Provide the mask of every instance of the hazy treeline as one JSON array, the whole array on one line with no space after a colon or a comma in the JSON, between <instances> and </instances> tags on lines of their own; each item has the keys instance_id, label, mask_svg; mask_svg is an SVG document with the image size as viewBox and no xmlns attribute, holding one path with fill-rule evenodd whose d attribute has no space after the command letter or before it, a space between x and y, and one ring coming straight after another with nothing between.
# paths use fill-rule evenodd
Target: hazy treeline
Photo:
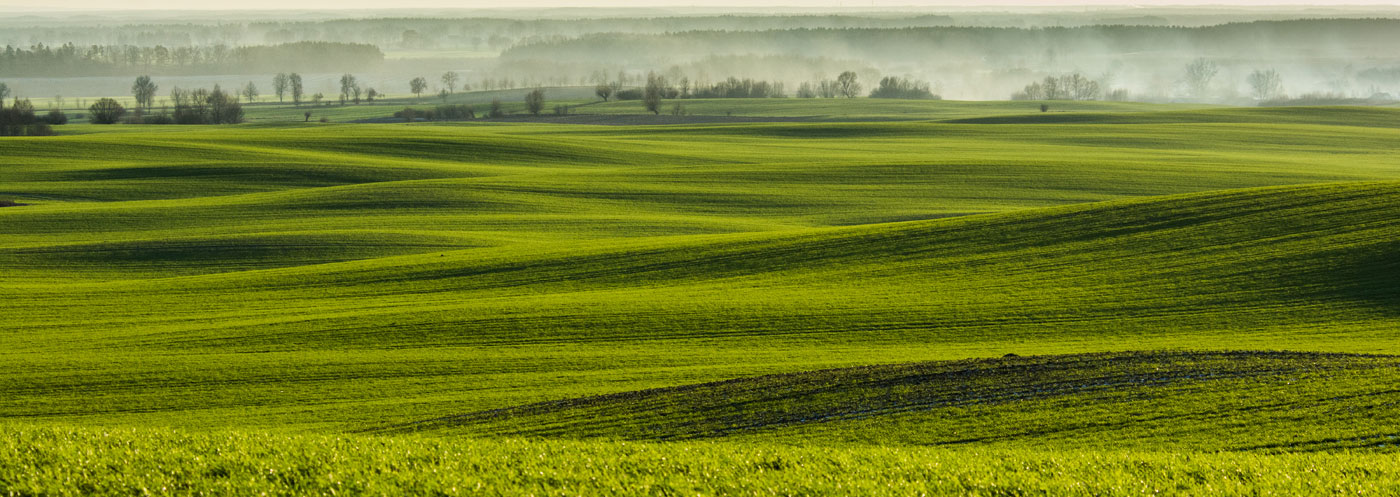
<instances>
[{"instance_id":1,"label":"hazy treeline","mask_svg":"<svg viewBox=\"0 0 1400 497\"><path fill-rule=\"evenodd\" d=\"M1371 91L1364 85L1382 83L1400 63L1400 19L1327 19L1241 23L1202 27L1104 26L1023 29L1017 28L943 27L896 29L803 29L764 31L693 31L655 35L631 33L592 34L567 40L543 41L516 46L502 53L502 66L521 69L549 67L554 75L586 72L591 66L653 67L673 65L684 67L717 57L784 58L791 60L855 60L868 68L861 75L876 78L883 74L900 74L940 82L960 98L1006 98L1032 80L1074 72L1089 74L1102 83L1104 93L1122 86L1157 99L1178 96L1205 98L1242 94L1245 76L1255 69L1278 69L1295 90L1351 92ZM1184 65L1204 56L1221 64L1214 92L1207 94L1186 87L1182 73ZM832 70L813 69L806 75L776 74L772 70L730 73L800 81Z\"/></svg>"},{"instance_id":2,"label":"hazy treeline","mask_svg":"<svg viewBox=\"0 0 1400 497\"><path fill-rule=\"evenodd\" d=\"M1166 51L1191 51L1195 56L1206 54L1218 56L1272 54L1296 56L1305 52L1320 55L1380 56L1394 57L1396 43L1400 41L1400 20L1309 20L1258 22L1191 28L1178 27L1100 26L1032 29L956 27L893 29L803 29L772 31L693 31L655 35L628 33L593 34L573 39L537 42L511 48L501 55L507 59L538 59L545 58L643 63L664 59L696 59L717 54L794 54L811 57L838 57L879 61L912 61L980 58L1041 64L1079 55L1115 55L1160 56Z\"/></svg>"},{"instance_id":3,"label":"hazy treeline","mask_svg":"<svg viewBox=\"0 0 1400 497\"><path fill-rule=\"evenodd\" d=\"M56 27L32 28L21 27L5 28L0 42L19 45L72 43L106 45L220 45L269 44L314 41L373 44L388 49L441 49L502 50L518 43L611 32L660 33L694 30L761 30L811 28L893 28L952 25L954 20L948 16L924 14L896 16L813 15L759 16L713 16L543 19L479 18L396 18L277 22L258 21L239 23L198 24L194 23Z\"/></svg>"},{"instance_id":4,"label":"hazy treeline","mask_svg":"<svg viewBox=\"0 0 1400 497\"><path fill-rule=\"evenodd\" d=\"M384 54L375 45L350 43L298 42L277 45L229 47L225 45L168 47L164 46L106 45L79 46L72 44L53 46L39 45L27 48L6 47L0 54L0 73L11 77L102 76L124 75L136 71L143 73L187 75L204 74L240 74L277 71L289 68L306 71L330 71L374 67L383 62Z\"/></svg>"},{"instance_id":5,"label":"hazy treeline","mask_svg":"<svg viewBox=\"0 0 1400 497\"><path fill-rule=\"evenodd\" d=\"M0 20L0 43L18 46L76 44L81 45L196 46L225 44L230 46L308 41L371 43L386 49L502 50L516 43L560 36L575 37L593 33L662 33L698 30L768 30L810 28L894 28L948 26L1033 28L1099 25L1170 26L1201 26L1250 21L1324 17L1345 18L1394 17L1400 11L1392 7L1310 7L1304 8L1274 7L1269 9L1216 7L1094 8L907 9L903 12L767 8L756 9L726 8L721 16L712 9L667 8L661 9L433 10L337 11L285 13L221 13L215 17L191 12L176 14L157 12L111 18L94 15L75 20L69 14ZM301 20L284 21L290 16Z\"/></svg>"},{"instance_id":6,"label":"hazy treeline","mask_svg":"<svg viewBox=\"0 0 1400 497\"><path fill-rule=\"evenodd\" d=\"M1200 8L1081 11L1023 9L1004 12L884 13L813 15L712 15L609 18L593 10L577 10L579 17L386 18L284 21L236 20L220 25L182 23L76 27L81 21L28 28L0 28L0 36L101 37L104 31L131 44L10 45L0 57L0 74L26 96L113 95L122 90L97 76L205 76L238 74L269 78L280 71L307 74L307 92L335 95L339 73L354 72L382 94L450 94L456 91L614 84L635 90L645 86L648 72L714 95L751 92L713 88L734 79L768 83L759 95L825 95L822 83L851 71L868 87L862 95L960 99L1127 99L1148 101L1187 100L1238 103L1274 101L1306 95L1336 99L1389 100L1400 88L1400 20L1344 18L1258 21L1197 26L1158 25L1170 21L1280 17L1290 10ZM1014 24L1018 18L1025 24L1118 19L1123 24L1037 27L977 26L977 22ZM1266 88L1256 86L1255 73L1271 75ZM459 77L451 85L435 76L451 72ZM425 76L425 85L413 90L411 76ZM1061 86L1060 77L1080 78ZM147 45L162 40L182 43Z\"/></svg>"}]
</instances>

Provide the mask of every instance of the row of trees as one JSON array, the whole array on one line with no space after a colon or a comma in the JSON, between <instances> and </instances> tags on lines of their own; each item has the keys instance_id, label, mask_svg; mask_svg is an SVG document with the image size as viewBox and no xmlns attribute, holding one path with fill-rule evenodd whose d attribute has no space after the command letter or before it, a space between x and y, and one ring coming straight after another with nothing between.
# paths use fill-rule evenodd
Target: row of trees
<instances>
[{"instance_id":1,"label":"row of trees","mask_svg":"<svg viewBox=\"0 0 1400 497\"><path fill-rule=\"evenodd\" d=\"M1106 85L1077 73L1057 76L1050 76L1028 85L1022 90L1011 95L1013 100L1101 100L1121 101L1127 99L1127 91L1122 89L1108 89ZM1193 98L1205 98L1211 95L1212 84L1221 69L1217 64L1207 59L1198 58L1185 65L1179 85ZM1267 101L1284 98L1283 77L1274 69L1261 70L1257 69L1248 74L1245 80L1249 87L1252 95L1256 100Z\"/></svg>"},{"instance_id":2,"label":"row of trees","mask_svg":"<svg viewBox=\"0 0 1400 497\"><path fill-rule=\"evenodd\" d=\"M21 100L17 98L7 108L4 104L4 96L8 95L8 87L0 95L0 136L48 136L54 134L50 125L59 125L67 123L67 116L58 110L53 110L44 116L37 115L34 107L28 99Z\"/></svg>"},{"instance_id":3,"label":"row of trees","mask_svg":"<svg viewBox=\"0 0 1400 497\"><path fill-rule=\"evenodd\" d=\"M1078 73L1073 73L1057 77L1049 75L1041 81L1029 83L1023 90L1012 95L1012 100L1099 100L1104 96L1103 85Z\"/></svg>"},{"instance_id":4,"label":"row of trees","mask_svg":"<svg viewBox=\"0 0 1400 497\"><path fill-rule=\"evenodd\" d=\"M218 84L211 90L201 88L190 90L174 87L169 94L173 112L147 115L154 105L159 86L148 76L141 76L133 83L132 92L138 106L126 122L133 124L235 124L243 121L244 115L238 92L226 92ZM110 98L103 98L95 102L88 108L90 121L95 124L113 124L121 121L129 112L120 102ZM256 88L251 82L240 92L251 99L257 96Z\"/></svg>"},{"instance_id":5,"label":"row of trees","mask_svg":"<svg viewBox=\"0 0 1400 497\"><path fill-rule=\"evenodd\" d=\"M348 102L352 102L357 105L361 103L362 94L370 103L381 96L381 95L375 88L362 88L356 76L347 73L341 76L339 81L340 85L339 101L342 106Z\"/></svg>"},{"instance_id":6,"label":"row of trees","mask_svg":"<svg viewBox=\"0 0 1400 497\"><path fill-rule=\"evenodd\" d=\"M858 80L858 75L852 71L845 71L834 80L825 79L815 82L805 82L800 85L797 95L800 98L835 98L839 97L852 98L859 96L862 91L863 87Z\"/></svg>"},{"instance_id":7,"label":"row of trees","mask_svg":"<svg viewBox=\"0 0 1400 497\"><path fill-rule=\"evenodd\" d=\"M243 121L244 113L238 97L223 90L216 84L212 90L199 89L191 90L183 90L177 87L172 90L171 97L174 107L172 118L175 124L237 124Z\"/></svg>"},{"instance_id":8,"label":"row of trees","mask_svg":"<svg viewBox=\"0 0 1400 497\"><path fill-rule=\"evenodd\" d=\"M454 71L449 71L442 74L439 79L442 83L442 87L439 94L445 101L448 95L455 94L462 79L460 74ZM423 93L427 91L429 85L428 80L424 77L420 76L414 78L409 81L409 86L410 90L417 98L421 99ZM461 89L464 91L471 91L471 86L462 82Z\"/></svg>"},{"instance_id":9,"label":"row of trees","mask_svg":"<svg viewBox=\"0 0 1400 497\"><path fill-rule=\"evenodd\" d=\"M120 45L82 47L70 44L55 47L38 44L27 49L8 46L0 54L0 73L18 77L96 76L129 74L135 70L150 74L223 74L273 71L285 67L298 67L308 71L332 71L353 67L359 68L375 66L383 62L384 54L374 45L354 43L297 42L276 45L230 46L224 45L179 47Z\"/></svg>"},{"instance_id":10,"label":"row of trees","mask_svg":"<svg viewBox=\"0 0 1400 497\"><path fill-rule=\"evenodd\" d=\"M884 77L880 82L879 86L870 93L870 98L902 99L941 99L941 96L934 94L929 83L924 81L895 77Z\"/></svg>"}]
</instances>

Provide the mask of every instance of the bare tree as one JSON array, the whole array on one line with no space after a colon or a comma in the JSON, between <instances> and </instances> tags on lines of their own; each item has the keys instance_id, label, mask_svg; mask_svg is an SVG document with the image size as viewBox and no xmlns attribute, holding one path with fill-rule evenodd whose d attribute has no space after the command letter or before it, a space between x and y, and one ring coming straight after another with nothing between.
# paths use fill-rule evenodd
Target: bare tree
<instances>
[{"instance_id":1,"label":"bare tree","mask_svg":"<svg viewBox=\"0 0 1400 497\"><path fill-rule=\"evenodd\" d=\"M252 81L249 81L246 86L242 89L241 94L250 104L260 95L255 85Z\"/></svg>"},{"instance_id":2,"label":"bare tree","mask_svg":"<svg viewBox=\"0 0 1400 497\"><path fill-rule=\"evenodd\" d=\"M421 99L421 95L425 92L428 87L428 83L424 77L417 77L412 79L409 83L411 91L417 98Z\"/></svg>"},{"instance_id":3,"label":"bare tree","mask_svg":"<svg viewBox=\"0 0 1400 497\"><path fill-rule=\"evenodd\" d=\"M595 87L595 94L605 102L609 101L609 99L613 93L613 89L611 85L605 84L600 84Z\"/></svg>"},{"instance_id":4,"label":"bare tree","mask_svg":"<svg viewBox=\"0 0 1400 497\"><path fill-rule=\"evenodd\" d=\"M1207 96L1209 92L1209 87L1212 80L1219 73L1219 68L1215 63L1204 58L1197 58L1187 65L1185 72L1185 82L1192 95L1199 98Z\"/></svg>"},{"instance_id":5,"label":"bare tree","mask_svg":"<svg viewBox=\"0 0 1400 497\"><path fill-rule=\"evenodd\" d=\"M149 76L144 75L137 78L131 89L138 105L148 109L152 106L158 87Z\"/></svg>"},{"instance_id":6,"label":"bare tree","mask_svg":"<svg viewBox=\"0 0 1400 497\"><path fill-rule=\"evenodd\" d=\"M354 75L346 73L340 79L340 90L339 99L342 106L353 96L357 101L359 92L357 79Z\"/></svg>"},{"instance_id":7,"label":"bare tree","mask_svg":"<svg viewBox=\"0 0 1400 497\"><path fill-rule=\"evenodd\" d=\"M845 71L837 77L837 88L841 95L847 98L853 98L862 93L862 87L857 80L858 76L854 71Z\"/></svg>"},{"instance_id":8,"label":"bare tree","mask_svg":"<svg viewBox=\"0 0 1400 497\"><path fill-rule=\"evenodd\" d=\"M1255 70L1247 77L1247 81L1251 88L1254 97L1260 101L1276 99L1281 97L1283 93L1283 85L1281 76L1276 70L1271 69L1267 70Z\"/></svg>"},{"instance_id":9,"label":"bare tree","mask_svg":"<svg viewBox=\"0 0 1400 497\"><path fill-rule=\"evenodd\" d=\"M654 73L648 73L646 86L644 88L643 99L646 110L659 115L663 94L666 88L665 78Z\"/></svg>"},{"instance_id":10,"label":"bare tree","mask_svg":"<svg viewBox=\"0 0 1400 497\"><path fill-rule=\"evenodd\" d=\"M446 88L448 93L454 93L456 90L457 84L460 79L460 75L453 71L445 72L441 77L441 81Z\"/></svg>"},{"instance_id":11,"label":"bare tree","mask_svg":"<svg viewBox=\"0 0 1400 497\"><path fill-rule=\"evenodd\" d=\"M278 99L279 103L283 102L289 87L289 79L286 73L278 73L273 79L273 90Z\"/></svg>"},{"instance_id":12,"label":"bare tree","mask_svg":"<svg viewBox=\"0 0 1400 497\"><path fill-rule=\"evenodd\" d=\"M298 73L291 73L289 76L290 91L295 105L299 106L304 96L304 90L302 78Z\"/></svg>"},{"instance_id":13,"label":"bare tree","mask_svg":"<svg viewBox=\"0 0 1400 497\"><path fill-rule=\"evenodd\" d=\"M543 109L545 104L544 89L536 88L525 95L525 101L528 111L533 115L538 116Z\"/></svg>"}]
</instances>

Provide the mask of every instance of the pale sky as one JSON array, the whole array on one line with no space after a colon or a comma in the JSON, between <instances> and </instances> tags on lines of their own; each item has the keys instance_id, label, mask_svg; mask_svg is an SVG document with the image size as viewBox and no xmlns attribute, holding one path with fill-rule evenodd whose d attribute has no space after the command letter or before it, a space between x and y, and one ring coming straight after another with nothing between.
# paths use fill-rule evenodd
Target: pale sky
<instances>
[{"instance_id":1,"label":"pale sky","mask_svg":"<svg viewBox=\"0 0 1400 497\"><path fill-rule=\"evenodd\" d=\"M1198 0L961 0L650 0L641 2L614 0L399 0L391 2L380 0L238 0L234 1L200 0L0 0L0 9L15 10L84 10L88 11L149 10L307 9L318 10L421 8L510 9L545 7L722 7L726 6L763 7L775 6L827 8L831 7L870 8L957 6L1000 6L1013 5L1036 6L1119 6L1222 5L1245 6L1288 5L1346 6L1365 5L1400 5L1400 0L1351 0L1337 1L1301 0L1235 0L1223 2Z\"/></svg>"}]
</instances>

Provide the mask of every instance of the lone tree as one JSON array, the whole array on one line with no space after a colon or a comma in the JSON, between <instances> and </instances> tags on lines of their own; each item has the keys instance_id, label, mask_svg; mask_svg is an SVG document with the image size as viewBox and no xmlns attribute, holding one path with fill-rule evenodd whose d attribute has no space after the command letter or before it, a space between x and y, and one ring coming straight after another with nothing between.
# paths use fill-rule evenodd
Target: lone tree
<instances>
[{"instance_id":1,"label":"lone tree","mask_svg":"<svg viewBox=\"0 0 1400 497\"><path fill-rule=\"evenodd\" d=\"M441 77L441 81L446 88L448 93L455 93L458 81L460 80L460 75L453 71L445 72Z\"/></svg>"},{"instance_id":2,"label":"lone tree","mask_svg":"<svg viewBox=\"0 0 1400 497\"><path fill-rule=\"evenodd\" d=\"M245 87L241 91L241 95L250 103L254 102L259 95L258 90L253 82L249 81Z\"/></svg>"},{"instance_id":3,"label":"lone tree","mask_svg":"<svg viewBox=\"0 0 1400 497\"><path fill-rule=\"evenodd\" d=\"M424 77L415 77L409 83L411 91L417 98L421 100L421 95L425 92L428 87L428 83Z\"/></svg>"},{"instance_id":4,"label":"lone tree","mask_svg":"<svg viewBox=\"0 0 1400 497\"><path fill-rule=\"evenodd\" d=\"M381 95L376 89L372 88L368 88L365 93L366 95L366 100L369 102L373 102L375 99L380 97Z\"/></svg>"},{"instance_id":5,"label":"lone tree","mask_svg":"<svg viewBox=\"0 0 1400 497\"><path fill-rule=\"evenodd\" d=\"M647 77L647 83L644 89L643 100L646 110L654 113L658 116L665 88L665 78L650 72Z\"/></svg>"},{"instance_id":6,"label":"lone tree","mask_svg":"<svg viewBox=\"0 0 1400 497\"><path fill-rule=\"evenodd\" d=\"M147 109L153 105L158 86L153 82L149 76L144 75L137 78L131 88L134 97L138 105Z\"/></svg>"},{"instance_id":7,"label":"lone tree","mask_svg":"<svg viewBox=\"0 0 1400 497\"><path fill-rule=\"evenodd\" d=\"M339 99L342 106L353 97L357 104L360 92L357 80L355 76L347 73L342 75L340 79L340 90Z\"/></svg>"},{"instance_id":8,"label":"lone tree","mask_svg":"<svg viewBox=\"0 0 1400 497\"><path fill-rule=\"evenodd\" d=\"M838 76L837 81L837 88L840 94L847 98L854 98L862 92L862 87L857 80L858 76L854 71L845 71Z\"/></svg>"},{"instance_id":9,"label":"lone tree","mask_svg":"<svg viewBox=\"0 0 1400 497\"><path fill-rule=\"evenodd\" d=\"M1192 95L1199 98L1208 95L1210 83L1217 74L1219 69L1215 63L1204 58L1198 58L1188 64L1185 70L1185 82Z\"/></svg>"},{"instance_id":10,"label":"lone tree","mask_svg":"<svg viewBox=\"0 0 1400 497\"><path fill-rule=\"evenodd\" d=\"M544 90L537 88L527 93L525 97L525 101L527 109L533 116L538 116L543 109L545 105Z\"/></svg>"},{"instance_id":11,"label":"lone tree","mask_svg":"<svg viewBox=\"0 0 1400 497\"><path fill-rule=\"evenodd\" d=\"M1283 87L1281 75L1275 70L1270 69L1268 70L1255 70L1247 77L1247 81L1251 88L1254 97L1258 100L1271 100L1281 97L1283 93Z\"/></svg>"},{"instance_id":12,"label":"lone tree","mask_svg":"<svg viewBox=\"0 0 1400 497\"><path fill-rule=\"evenodd\" d=\"M126 110L120 103L113 99L109 98L101 98L89 107L90 117L90 121L95 124L111 124L115 123L125 114Z\"/></svg>"},{"instance_id":13,"label":"lone tree","mask_svg":"<svg viewBox=\"0 0 1400 497\"><path fill-rule=\"evenodd\" d=\"M304 93L302 78L298 73L291 73L288 77L292 97L295 105L299 106L303 99Z\"/></svg>"},{"instance_id":14,"label":"lone tree","mask_svg":"<svg viewBox=\"0 0 1400 497\"><path fill-rule=\"evenodd\" d=\"M613 87L608 84L600 84L595 87L595 94L605 102L609 101L609 100L613 93Z\"/></svg>"},{"instance_id":15,"label":"lone tree","mask_svg":"<svg viewBox=\"0 0 1400 497\"><path fill-rule=\"evenodd\" d=\"M4 108L4 101L11 94L11 90L6 83L0 83L0 108Z\"/></svg>"},{"instance_id":16,"label":"lone tree","mask_svg":"<svg viewBox=\"0 0 1400 497\"><path fill-rule=\"evenodd\" d=\"M283 102L289 87L289 79L286 73L278 73L273 79L273 90L278 99L279 103Z\"/></svg>"}]
</instances>

